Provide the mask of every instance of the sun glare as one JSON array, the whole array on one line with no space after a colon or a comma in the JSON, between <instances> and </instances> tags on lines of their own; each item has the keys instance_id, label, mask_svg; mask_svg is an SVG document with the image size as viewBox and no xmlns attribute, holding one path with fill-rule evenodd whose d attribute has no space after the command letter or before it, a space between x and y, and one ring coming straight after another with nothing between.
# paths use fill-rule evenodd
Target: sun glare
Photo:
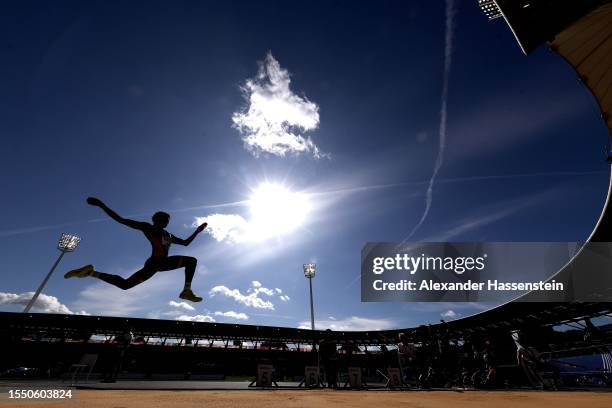
<instances>
[{"instance_id":1,"label":"sun glare","mask_svg":"<svg viewBox=\"0 0 612 408\"><path fill-rule=\"evenodd\" d=\"M269 183L266 182L259 185L254 191L249 201L250 207L253 235L259 239L263 239L273 237L278 237L291 231L302 225L310 211L310 205L308 201L308 197L304 194L293 192L279 184Z\"/></svg>"}]
</instances>

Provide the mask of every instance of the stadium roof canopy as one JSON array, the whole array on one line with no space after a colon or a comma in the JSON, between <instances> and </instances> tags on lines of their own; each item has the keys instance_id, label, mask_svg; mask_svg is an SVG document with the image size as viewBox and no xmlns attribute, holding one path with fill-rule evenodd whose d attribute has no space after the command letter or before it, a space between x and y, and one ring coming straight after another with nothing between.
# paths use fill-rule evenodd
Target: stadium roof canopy
<instances>
[{"instance_id":1,"label":"stadium roof canopy","mask_svg":"<svg viewBox=\"0 0 612 408\"><path fill-rule=\"evenodd\" d=\"M488 0L479 1L479 5L490 19L503 16L516 38L522 50L527 54L531 53L545 42L576 70L581 80L592 93L596 99L607 127L612 133L612 0L573 0L569 1L551 0Z\"/></svg>"},{"instance_id":2,"label":"stadium roof canopy","mask_svg":"<svg viewBox=\"0 0 612 408\"><path fill-rule=\"evenodd\" d=\"M86 339L93 335L106 336L118 336L129 330L137 336L163 338L202 340L241 341L309 344L323 337L324 332L293 328L232 324L178 321L135 318L71 315L35 313L30 314L2 312L0 316L0 335L4 338L11 338ZM517 303L504 305L473 316L448 322L405 329L378 331L338 331L331 334L336 341L342 344L350 343L362 345L396 344L399 332L404 332L413 342L420 342L432 336L443 336L448 339L464 339L476 335L499 331L508 332L525 328L556 325L610 313L612 303L569 303L565 304L537 303Z\"/></svg>"}]
</instances>

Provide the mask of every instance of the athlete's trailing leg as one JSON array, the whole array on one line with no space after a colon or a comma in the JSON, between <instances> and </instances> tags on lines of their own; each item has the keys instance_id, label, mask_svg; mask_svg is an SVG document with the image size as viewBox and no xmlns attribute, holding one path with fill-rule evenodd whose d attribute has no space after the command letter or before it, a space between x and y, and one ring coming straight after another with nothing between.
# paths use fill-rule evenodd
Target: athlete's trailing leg
<instances>
[{"instance_id":1,"label":"athlete's trailing leg","mask_svg":"<svg viewBox=\"0 0 612 408\"><path fill-rule=\"evenodd\" d=\"M150 264L145 264L145 266L127 278L124 278L118 275L111 274L95 271L93 265L88 265L68 272L63 276L67 279L72 278L77 278L94 277L113 285L121 289L126 290L131 288L147 280L157 272Z\"/></svg>"}]
</instances>

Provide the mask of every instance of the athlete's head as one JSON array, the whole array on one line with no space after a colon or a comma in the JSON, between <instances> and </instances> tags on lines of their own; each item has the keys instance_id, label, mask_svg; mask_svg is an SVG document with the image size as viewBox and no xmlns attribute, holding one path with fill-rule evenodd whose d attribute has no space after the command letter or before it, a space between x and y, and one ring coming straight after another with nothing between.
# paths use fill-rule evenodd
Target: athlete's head
<instances>
[{"instance_id":1,"label":"athlete's head","mask_svg":"<svg viewBox=\"0 0 612 408\"><path fill-rule=\"evenodd\" d=\"M159 227L164 228L168 225L170 220L170 216L169 214L165 212L160 211L156 213L152 216L152 220L154 225Z\"/></svg>"}]
</instances>

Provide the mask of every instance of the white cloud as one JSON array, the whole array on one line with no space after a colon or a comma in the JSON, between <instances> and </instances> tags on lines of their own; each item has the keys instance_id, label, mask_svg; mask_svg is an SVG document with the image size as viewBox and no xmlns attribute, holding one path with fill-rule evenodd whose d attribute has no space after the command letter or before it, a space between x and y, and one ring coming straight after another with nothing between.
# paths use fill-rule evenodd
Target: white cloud
<instances>
[{"instance_id":1,"label":"white cloud","mask_svg":"<svg viewBox=\"0 0 612 408\"><path fill-rule=\"evenodd\" d=\"M41 293L37 299L31 310L32 312L53 313L67 314L88 315L90 314L83 310L76 313L72 311L65 305L60 302L57 297L52 296ZM19 294L0 292L0 306L5 305L13 305L26 306L34 295L34 292L27 292Z\"/></svg>"},{"instance_id":2,"label":"white cloud","mask_svg":"<svg viewBox=\"0 0 612 408\"><path fill-rule=\"evenodd\" d=\"M247 314L239 312L229 311L225 312L217 311L213 314L216 316L221 316L230 318L238 320L246 320L250 317Z\"/></svg>"},{"instance_id":3,"label":"white cloud","mask_svg":"<svg viewBox=\"0 0 612 408\"><path fill-rule=\"evenodd\" d=\"M282 294L282 290L279 288L275 288L275 290L278 294Z\"/></svg>"},{"instance_id":4,"label":"white cloud","mask_svg":"<svg viewBox=\"0 0 612 408\"><path fill-rule=\"evenodd\" d=\"M268 288L262 287L258 287L260 288L255 288L253 291L257 293L263 293L267 295L268 296L274 296L276 292L273 290ZM248 292L250 292L253 290L249 289Z\"/></svg>"},{"instance_id":5,"label":"white cloud","mask_svg":"<svg viewBox=\"0 0 612 408\"><path fill-rule=\"evenodd\" d=\"M176 318L176 320L184 321L199 322L215 322L215 320L212 316L208 315L196 315L192 316L188 315L181 315Z\"/></svg>"},{"instance_id":6,"label":"white cloud","mask_svg":"<svg viewBox=\"0 0 612 408\"><path fill-rule=\"evenodd\" d=\"M220 286L216 286L211 289L209 293L210 297L220 294L232 298L236 301L246 306L255 308L266 309L274 310L274 306L272 302L262 299L258 296L259 292L253 291L247 295L242 294L238 289L230 289L227 287L222 285Z\"/></svg>"},{"instance_id":7,"label":"white cloud","mask_svg":"<svg viewBox=\"0 0 612 408\"><path fill-rule=\"evenodd\" d=\"M259 294L263 294L272 297L279 293L283 293L281 289L270 289L263 286L261 282L256 280L251 282L251 286L247 290L247 294L243 294L237 289L231 289L222 285L216 286L211 289L209 293L210 297L220 294L229 297L242 304L249 307L274 310L274 306L271 301L262 299ZM289 301L289 296L281 295L281 300L285 301Z\"/></svg>"},{"instance_id":8,"label":"white cloud","mask_svg":"<svg viewBox=\"0 0 612 408\"><path fill-rule=\"evenodd\" d=\"M205 222L208 223L208 227L204 231L210 234L213 238L219 242L223 241L227 241L231 243L241 243L248 239L249 230L250 230L248 221L238 214L220 214L216 213L205 217L196 217L194 225L200 225Z\"/></svg>"},{"instance_id":9,"label":"white cloud","mask_svg":"<svg viewBox=\"0 0 612 408\"><path fill-rule=\"evenodd\" d=\"M397 326L396 322L390 319L375 319L354 316L344 319L319 320L315 321L315 328L318 330L330 329L336 331L354 331L377 330L384 330L391 329ZM299 323L298 328L305 329L310 329L310 321L303 321Z\"/></svg>"},{"instance_id":10,"label":"white cloud","mask_svg":"<svg viewBox=\"0 0 612 408\"><path fill-rule=\"evenodd\" d=\"M182 301L181 302L171 301L168 304L168 305L173 307L180 308L191 311L195 310L195 308L187 303Z\"/></svg>"},{"instance_id":11,"label":"white cloud","mask_svg":"<svg viewBox=\"0 0 612 408\"><path fill-rule=\"evenodd\" d=\"M443 318L452 319L458 316L458 314L452 310L451 311L450 309L443 313L441 313L441 315Z\"/></svg>"},{"instance_id":12,"label":"white cloud","mask_svg":"<svg viewBox=\"0 0 612 408\"><path fill-rule=\"evenodd\" d=\"M278 290L278 291L261 286L263 285L258 281L252 281L252 287L247 290L247 293L254 293L256 294L263 293L268 296L273 296L278 293L279 289Z\"/></svg>"},{"instance_id":13,"label":"white cloud","mask_svg":"<svg viewBox=\"0 0 612 408\"><path fill-rule=\"evenodd\" d=\"M232 119L234 127L241 133L243 141L247 150L257 157L262 152L283 157L288 154L308 153L317 158L325 156L309 137L305 137L300 133L316 129L319 124L319 107L304 96L299 96L293 93L290 88L290 75L269 52L264 61L260 63L258 74L255 78L247 80L242 89L248 104L246 108L239 112L234 113Z\"/></svg>"}]
</instances>

